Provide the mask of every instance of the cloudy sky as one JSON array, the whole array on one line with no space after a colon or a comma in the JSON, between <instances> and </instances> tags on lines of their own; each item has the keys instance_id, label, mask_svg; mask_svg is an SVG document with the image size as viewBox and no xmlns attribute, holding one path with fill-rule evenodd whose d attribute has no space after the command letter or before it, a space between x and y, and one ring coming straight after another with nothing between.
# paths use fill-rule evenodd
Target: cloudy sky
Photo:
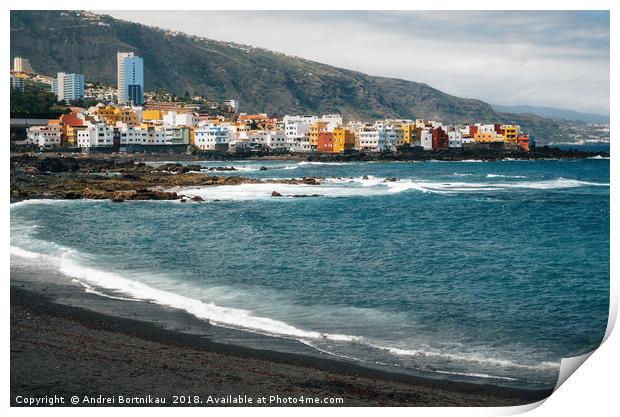
<instances>
[{"instance_id":1,"label":"cloudy sky","mask_svg":"<svg viewBox=\"0 0 620 417\"><path fill-rule=\"evenodd\" d=\"M270 11L104 11L114 17L215 39L253 45L371 74L423 82L456 96L479 98L491 103L508 105L525 104L563 108L609 115L609 12L576 11L572 12L544 11L521 12L503 11Z\"/></svg>"}]
</instances>

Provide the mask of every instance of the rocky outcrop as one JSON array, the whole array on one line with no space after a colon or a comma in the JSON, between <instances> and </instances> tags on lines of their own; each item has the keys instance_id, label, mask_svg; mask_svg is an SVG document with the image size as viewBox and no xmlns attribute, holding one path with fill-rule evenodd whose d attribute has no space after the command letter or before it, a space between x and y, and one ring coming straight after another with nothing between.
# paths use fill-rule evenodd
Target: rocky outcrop
<instances>
[{"instance_id":1,"label":"rocky outcrop","mask_svg":"<svg viewBox=\"0 0 620 417\"><path fill-rule=\"evenodd\" d=\"M215 167L203 168L202 171L235 171L238 170L234 167L216 166Z\"/></svg>"},{"instance_id":2,"label":"rocky outcrop","mask_svg":"<svg viewBox=\"0 0 620 417\"><path fill-rule=\"evenodd\" d=\"M202 171L203 167L199 165L183 165L179 163L168 163L159 166L155 168L155 171L173 173L182 173L197 172Z\"/></svg>"},{"instance_id":3,"label":"rocky outcrop","mask_svg":"<svg viewBox=\"0 0 620 417\"><path fill-rule=\"evenodd\" d=\"M236 185L248 183L275 183L320 185L319 178L287 179L264 180L233 175L217 176L199 172L202 167L198 165L184 165L176 163L169 163L156 167L130 161L116 161L107 159L107 155L101 159L86 157L65 157L46 155L42 157L29 155L11 156L11 201L35 198L82 199L107 199L117 202L137 200L182 200L200 202L202 198L198 196L192 197L182 196L167 190L177 187L200 186ZM235 169L232 167L217 167L227 171Z\"/></svg>"},{"instance_id":4,"label":"rocky outcrop","mask_svg":"<svg viewBox=\"0 0 620 417\"><path fill-rule=\"evenodd\" d=\"M304 184L311 185L320 185L320 181L318 181L316 177L311 177L307 178L305 177L300 181Z\"/></svg>"}]
</instances>

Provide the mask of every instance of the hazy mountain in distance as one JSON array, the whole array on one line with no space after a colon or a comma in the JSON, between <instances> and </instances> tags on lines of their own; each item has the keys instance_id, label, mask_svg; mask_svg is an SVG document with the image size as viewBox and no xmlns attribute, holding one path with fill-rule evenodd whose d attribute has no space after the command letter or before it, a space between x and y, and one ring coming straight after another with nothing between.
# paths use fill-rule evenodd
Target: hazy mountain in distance
<instances>
[{"instance_id":1,"label":"hazy mountain in distance","mask_svg":"<svg viewBox=\"0 0 620 417\"><path fill-rule=\"evenodd\" d=\"M579 112L571 110L540 106L522 105L507 106L503 105L491 104L491 107L500 112L515 113L520 114L527 113L536 115L547 118L575 121L579 121L587 123L598 124L609 124L610 116L592 113Z\"/></svg>"}]
</instances>

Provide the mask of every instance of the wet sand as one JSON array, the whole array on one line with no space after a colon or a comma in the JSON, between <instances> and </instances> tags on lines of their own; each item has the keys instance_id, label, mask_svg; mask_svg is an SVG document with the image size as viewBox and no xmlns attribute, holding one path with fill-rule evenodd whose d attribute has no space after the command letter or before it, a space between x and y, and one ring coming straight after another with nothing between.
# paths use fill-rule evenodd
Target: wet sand
<instances>
[{"instance_id":1,"label":"wet sand","mask_svg":"<svg viewBox=\"0 0 620 417\"><path fill-rule=\"evenodd\" d=\"M247 337L248 333L212 326L187 314L148 303L109 299L84 292L81 287L61 285L45 278L28 276L29 271L11 267L11 405L19 405L17 397L41 397L57 395L69 406L69 397L77 395L81 404L84 396L119 399L119 396L147 398L131 405L157 405L148 401L164 397L167 405L236 406L328 405L333 406L500 406L532 403L549 396L550 390L535 391L423 378L364 367L354 363L303 354L278 352L261 348L262 343L273 346L273 340L265 343L265 337L255 336L254 349L235 345L236 338ZM102 313L102 306L124 312L124 317ZM300 402L300 396L313 399L314 403ZM327 397L338 403L319 404ZM184 403L173 403L175 394Z\"/></svg>"}]
</instances>

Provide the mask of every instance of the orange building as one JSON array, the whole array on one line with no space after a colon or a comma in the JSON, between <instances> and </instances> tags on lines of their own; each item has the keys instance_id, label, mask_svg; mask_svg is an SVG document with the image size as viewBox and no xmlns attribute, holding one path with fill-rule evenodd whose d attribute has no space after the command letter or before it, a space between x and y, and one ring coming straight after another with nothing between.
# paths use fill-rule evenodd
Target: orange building
<instances>
[{"instance_id":1,"label":"orange building","mask_svg":"<svg viewBox=\"0 0 620 417\"><path fill-rule=\"evenodd\" d=\"M473 135L473 138L475 142L485 143L498 142L503 142L503 136L499 136L496 132L478 132Z\"/></svg>"},{"instance_id":2,"label":"orange building","mask_svg":"<svg viewBox=\"0 0 620 417\"><path fill-rule=\"evenodd\" d=\"M73 112L72 113L61 115L59 119L54 119L48 120L48 125L55 125L59 127L60 135L60 146L77 146L77 130L81 129L83 125L83 120L78 117L77 113Z\"/></svg>"},{"instance_id":3,"label":"orange building","mask_svg":"<svg viewBox=\"0 0 620 417\"><path fill-rule=\"evenodd\" d=\"M317 149L319 152L334 153L334 133L330 132L319 132L317 140Z\"/></svg>"},{"instance_id":4,"label":"orange building","mask_svg":"<svg viewBox=\"0 0 620 417\"><path fill-rule=\"evenodd\" d=\"M355 136L354 132L348 129L342 128L335 128L333 131L333 143L332 152L337 153L341 153L355 149Z\"/></svg>"},{"instance_id":5,"label":"orange building","mask_svg":"<svg viewBox=\"0 0 620 417\"><path fill-rule=\"evenodd\" d=\"M309 134L309 143L311 149L317 149L318 145L318 137L320 133L327 132L327 128L328 122L319 121L314 123L310 125Z\"/></svg>"},{"instance_id":6,"label":"orange building","mask_svg":"<svg viewBox=\"0 0 620 417\"><path fill-rule=\"evenodd\" d=\"M517 138L517 144L520 149L527 152L530 150L530 135L528 134L520 134Z\"/></svg>"}]
</instances>

